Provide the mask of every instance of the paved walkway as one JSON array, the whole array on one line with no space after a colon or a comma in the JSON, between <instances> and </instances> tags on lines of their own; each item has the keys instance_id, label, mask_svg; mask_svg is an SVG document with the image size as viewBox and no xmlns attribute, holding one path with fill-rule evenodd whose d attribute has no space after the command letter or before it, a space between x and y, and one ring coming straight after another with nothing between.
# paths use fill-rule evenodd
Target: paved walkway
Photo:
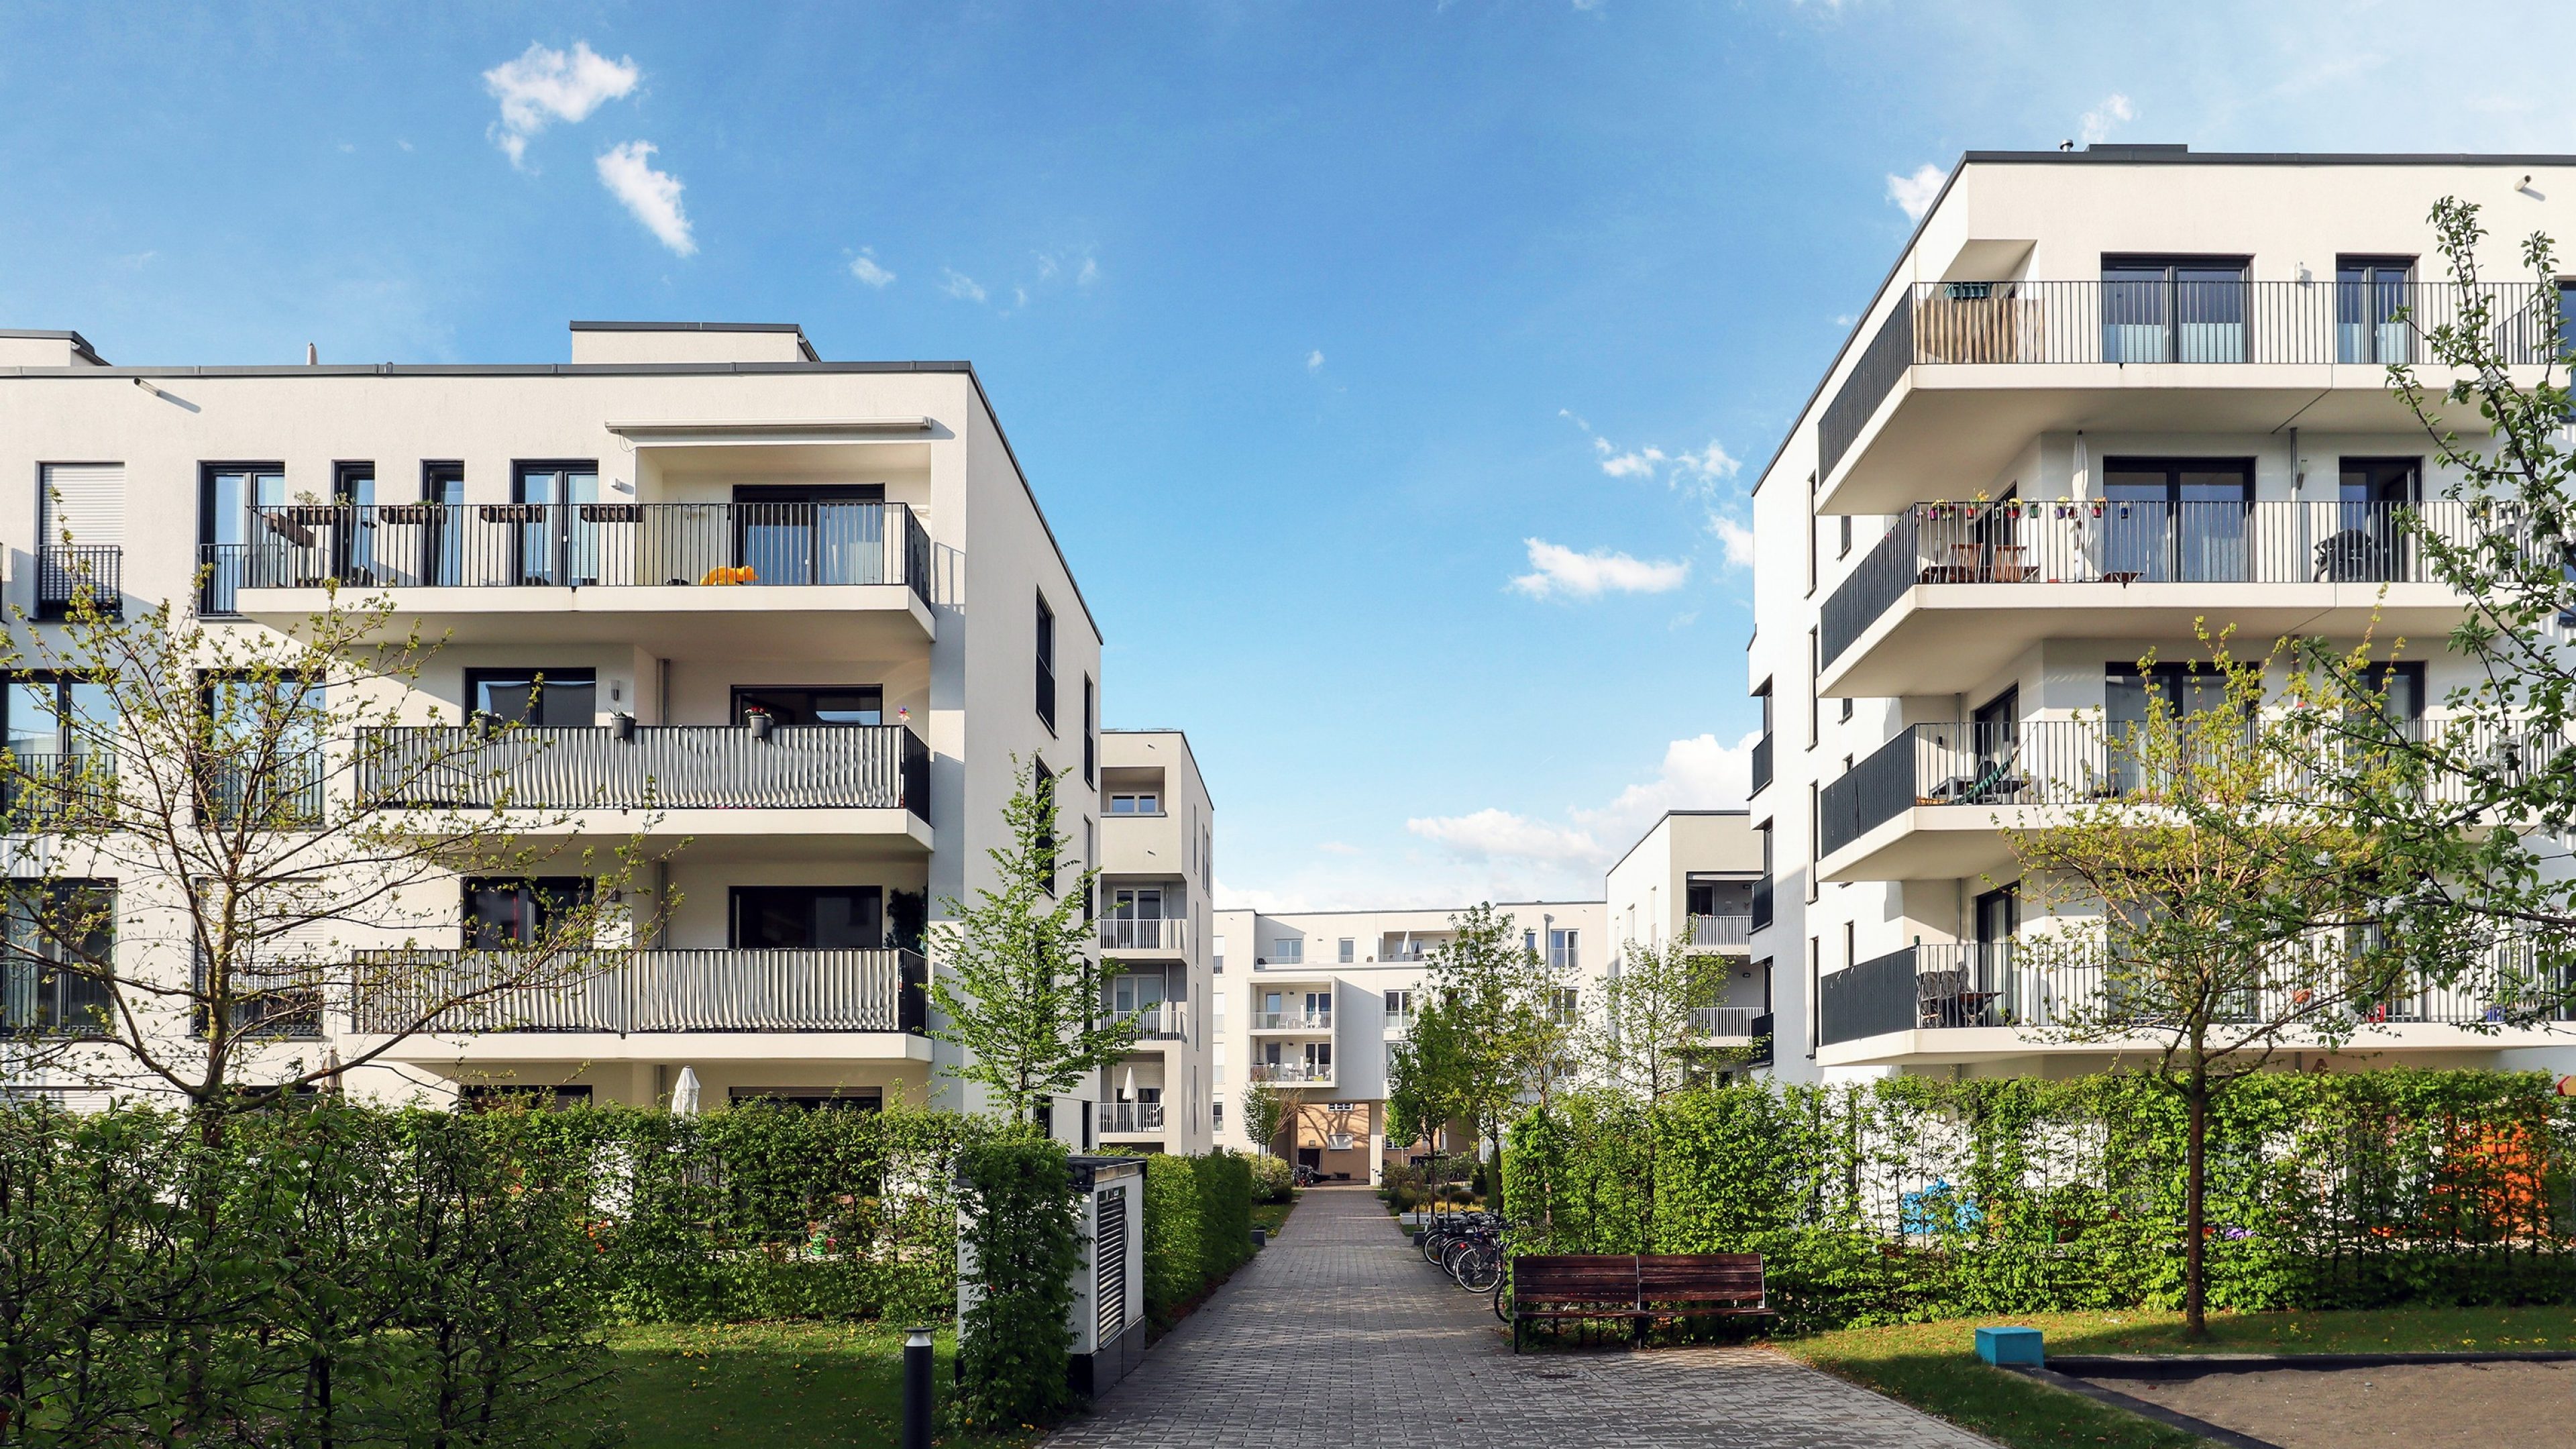
<instances>
[{"instance_id":1,"label":"paved walkway","mask_svg":"<svg viewBox=\"0 0 2576 1449\"><path fill-rule=\"evenodd\" d=\"M1074 1420L1047 1442L1048 1449L1318 1449L1386 1445L1415 1449L1485 1449L1504 1444L1573 1449L1596 1444L1681 1449L1859 1449L1863 1446L1994 1449L1989 1442L1758 1347L1715 1347L1528 1353L1515 1357L1486 1296L1464 1294L1409 1247L1372 1191L1344 1188L1308 1190L1282 1235L1158 1345L1088 1416Z\"/></svg>"}]
</instances>

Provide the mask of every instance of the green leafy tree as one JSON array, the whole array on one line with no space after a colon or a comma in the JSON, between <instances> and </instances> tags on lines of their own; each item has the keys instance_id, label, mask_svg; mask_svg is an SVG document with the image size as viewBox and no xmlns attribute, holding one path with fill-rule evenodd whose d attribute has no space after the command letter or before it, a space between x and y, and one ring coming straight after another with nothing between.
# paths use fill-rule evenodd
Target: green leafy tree
<instances>
[{"instance_id":1,"label":"green leafy tree","mask_svg":"<svg viewBox=\"0 0 2576 1449\"><path fill-rule=\"evenodd\" d=\"M932 1033L963 1050L955 1074L986 1087L1005 1118L1029 1122L1040 1100L1070 1092L1091 1072L1107 1068L1133 1048L1142 1028L1140 1018L1113 1018L1105 1009L1105 975L1086 910L1097 875L1062 852L1054 790L1034 763L1017 763L1014 789L1003 810L1009 843L989 851L996 883L980 890L972 908L950 898L944 904L956 923L941 944L933 994L944 1019Z\"/></svg>"},{"instance_id":2,"label":"green leafy tree","mask_svg":"<svg viewBox=\"0 0 2576 1449\"><path fill-rule=\"evenodd\" d=\"M2203 640L2210 657L2190 664L2181 702L2151 691L2145 721L2103 735L2104 776L2080 803L2051 808L2045 824L2003 831L2019 861L2026 908L2047 922L2014 942L2015 959L1978 989L1962 981L1942 1009L2006 1013L2041 1039L2113 1045L2178 1096L2185 1113L2184 1309L2189 1333L2205 1334L2209 1122L2214 1101L2239 1080L2272 1064L2287 1050L2336 1050L2389 1016L2393 1004L2430 990L2477 991L2481 959L2445 935L2390 931L2392 901L2405 895L2409 878L2347 794L2320 782L2321 773L2351 780L2402 767L2390 760L2342 759L2344 721L2384 701L2338 693L2338 678L2291 672L2279 697L2267 697L2267 660L2236 660L2223 637Z\"/></svg>"},{"instance_id":3,"label":"green leafy tree","mask_svg":"<svg viewBox=\"0 0 2576 1449\"><path fill-rule=\"evenodd\" d=\"M1594 1008L1586 1014L1580 1038L1581 1059L1594 1083L1652 1104L1719 1070L1752 1059L1753 1048L1715 1048L1695 1023L1695 1011L1721 1002L1730 970L1725 957L1694 949L1686 932L1654 947L1632 940L1625 944L1619 966L1604 982Z\"/></svg>"},{"instance_id":4,"label":"green leafy tree","mask_svg":"<svg viewBox=\"0 0 2576 1449\"><path fill-rule=\"evenodd\" d=\"M1498 1153L1505 1124L1524 1095L1543 1101L1573 1061L1581 1018L1568 974L1556 968L1519 936L1514 920L1485 902L1451 919L1452 938L1433 950L1422 991L1429 1001L1417 1014L1402 1067L1420 1080L1425 1099L1443 1104Z\"/></svg>"}]
</instances>

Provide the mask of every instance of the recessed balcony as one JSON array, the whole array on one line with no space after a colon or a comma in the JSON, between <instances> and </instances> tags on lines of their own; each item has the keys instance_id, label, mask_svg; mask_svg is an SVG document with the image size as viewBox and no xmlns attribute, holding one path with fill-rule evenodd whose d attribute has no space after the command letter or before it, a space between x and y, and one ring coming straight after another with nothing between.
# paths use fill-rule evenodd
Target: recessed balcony
<instances>
[{"instance_id":1,"label":"recessed balcony","mask_svg":"<svg viewBox=\"0 0 2576 1449\"><path fill-rule=\"evenodd\" d=\"M1119 955L1181 956L1187 951L1188 921L1178 918L1138 918L1102 917L1097 923L1099 946L1103 951Z\"/></svg>"},{"instance_id":2,"label":"recessed balcony","mask_svg":"<svg viewBox=\"0 0 2576 1449\"><path fill-rule=\"evenodd\" d=\"M1161 1135L1165 1129L1165 1104L1158 1102L1105 1102L1096 1104L1097 1130L1102 1136Z\"/></svg>"},{"instance_id":3,"label":"recessed balcony","mask_svg":"<svg viewBox=\"0 0 2576 1449\"><path fill-rule=\"evenodd\" d=\"M780 503L659 503L298 505L256 511L248 521L249 542L205 546L199 612L286 626L322 610L332 587L348 602L383 598L393 606L388 632L407 633L415 622L458 643L628 643L647 633L667 656L718 653L793 636L800 658L868 660L932 638L930 537L909 505L876 502Z\"/></svg>"},{"instance_id":4,"label":"recessed balcony","mask_svg":"<svg viewBox=\"0 0 2576 1449\"><path fill-rule=\"evenodd\" d=\"M1266 1033L1319 1034L1333 1031L1334 1014L1328 1010L1286 1010L1251 1013L1249 1028L1252 1032Z\"/></svg>"},{"instance_id":5,"label":"recessed balcony","mask_svg":"<svg viewBox=\"0 0 2576 1449\"><path fill-rule=\"evenodd\" d=\"M1330 1086L1334 1080L1331 1065L1302 1062L1255 1062L1249 1069L1249 1080L1255 1083L1290 1086Z\"/></svg>"},{"instance_id":6,"label":"recessed balcony","mask_svg":"<svg viewBox=\"0 0 2576 1449\"><path fill-rule=\"evenodd\" d=\"M2388 384L2388 365L2427 361L2418 334L2487 306L2488 329L2511 362L2535 366L2554 360L2561 342L2546 325L2546 298L2534 284L2391 283L2361 286L2320 278L2298 281L1953 281L1912 285L1882 319L1818 419L1819 511L1838 514L1893 513L1915 495L1925 472L1967 486L1995 477L2033 436L2055 430L2269 433L2290 425L2321 432L2419 432L2418 420ZM2440 395L2447 370L2426 366L2430 406L2447 424L2475 427L2474 409L2448 404Z\"/></svg>"},{"instance_id":7,"label":"recessed balcony","mask_svg":"<svg viewBox=\"0 0 2576 1449\"><path fill-rule=\"evenodd\" d=\"M1185 1034L1186 1015L1182 1003L1168 1001L1121 1009L1113 1008L1108 1012L1112 1022L1134 1020L1139 1024L1139 1042L1160 1039L1177 1039Z\"/></svg>"},{"instance_id":8,"label":"recessed balcony","mask_svg":"<svg viewBox=\"0 0 2576 1449\"><path fill-rule=\"evenodd\" d=\"M1694 914L1688 917L1689 941L1696 950L1749 951L1753 924L1750 912L1743 914Z\"/></svg>"},{"instance_id":9,"label":"recessed balcony","mask_svg":"<svg viewBox=\"0 0 2576 1449\"><path fill-rule=\"evenodd\" d=\"M1829 697L1883 698L1955 692L1961 681L1989 677L2043 639L2074 636L2149 641L2191 638L2195 619L2235 626L2262 642L2291 633L2357 637L2376 622L2382 636L2444 638L2462 617L2463 597L2437 580L2416 529L2463 541L2488 529L2459 502L2433 501L2410 505L2288 501L2165 502L2106 499L1912 504L1898 513L1890 530L1827 600L1820 618L1821 693Z\"/></svg>"}]
</instances>

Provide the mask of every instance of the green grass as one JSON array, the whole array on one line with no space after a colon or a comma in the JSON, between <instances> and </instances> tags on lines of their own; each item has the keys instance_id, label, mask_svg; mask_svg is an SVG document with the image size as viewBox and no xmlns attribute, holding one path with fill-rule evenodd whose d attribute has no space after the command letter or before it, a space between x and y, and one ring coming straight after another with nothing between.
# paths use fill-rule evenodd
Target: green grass
<instances>
[{"instance_id":1,"label":"green grass","mask_svg":"<svg viewBox=\"0 0 2576 1449\"><path fill-rule=\"evenodd\" d=\"M702 1446L739 1446L743 1449L804 1449L808 1446L893 1447L900 1431L902 1331L869 1324L796 1322L729 1325L653 1325L618 1330L610 1337L620 1377L616 1403L636 1449L698 1449ZM1035 1433L1003 1440L942 1432L934 1442L957 1449L1000 1449L1034 1442ZM940 1330L934 1383L944 1405L952 1374L953 1331Z\"/></svg>"},{"instance_id":2,"label":"green grass","mask_svg":"<svg viewBox=\"0 0 2576 1449\"><path fill-rule=\"evenodd\" d=\"M1276 1203L1255 1203L1251 1210L1251 1224L1253 1228L1265 1230L1273 1238L1278 1236L1301 1193L1293 1189L1288 1201Z\"/></svg>"},{"instance_id":3,"label":"green grass","mask_svg":"<svg viewBox=\"0 0 2576 1449\"><path fill-rule=\"evenodd\" d=\"M1973 1328L2004 1323L2041 1328L2050 1354L2106 1353L2431 1351L2576 1348L2576 1308L2554 1307L2212 1315L2208 1341L2186 1342L2178 1313L2142 1311L2041 1314L1854 1329L1778 1341L1778 1347L1812 1365L2019 1448L2108 1445L2115 1449L2185 1449L2205 1441L1984 1365L1973 1357Z\"/></svg>"}]
</instances>

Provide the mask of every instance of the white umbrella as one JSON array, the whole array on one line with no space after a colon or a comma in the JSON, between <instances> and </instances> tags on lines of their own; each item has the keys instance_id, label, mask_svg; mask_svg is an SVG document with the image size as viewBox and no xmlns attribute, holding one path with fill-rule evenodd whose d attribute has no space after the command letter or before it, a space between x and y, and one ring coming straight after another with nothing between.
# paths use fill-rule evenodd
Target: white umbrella
<instances>
[{"instance_id":1,"label":"white umbrella","mask_svg":"<svg viewBox=\"0 0 2576 1449\"><path fill-rule=\"evenodd\" d=\"M1133 1068L1131 1064L1125 1071L1123 1084L1119 1094L1120 1100L1134 1100L1135 1082Z\"/></svg>"},{"instance_id":2,"label":"white umbrella","mask_svg":"<svg viewBox=\"0 0 2576 1449\"><path fill-rule=\"evenodd\" d=\"M2081 501L2088 497L2089 487L2089 449L2082 432L2078 431L2075 437L2070 491L2073 499Z\"/></svg>"},{"instance_id":3,"label":"white umbrella","mask_svg":"<svg viewBox=\"0 0 2576 1449\"><path fill-rule=\"evenodd\" d=\"M696 1116L700 1109L701 1086L693 1067L684 1066L675 1084L671 1097L671 1111L675 1116Z\"/></svg>"}]
</instances>

